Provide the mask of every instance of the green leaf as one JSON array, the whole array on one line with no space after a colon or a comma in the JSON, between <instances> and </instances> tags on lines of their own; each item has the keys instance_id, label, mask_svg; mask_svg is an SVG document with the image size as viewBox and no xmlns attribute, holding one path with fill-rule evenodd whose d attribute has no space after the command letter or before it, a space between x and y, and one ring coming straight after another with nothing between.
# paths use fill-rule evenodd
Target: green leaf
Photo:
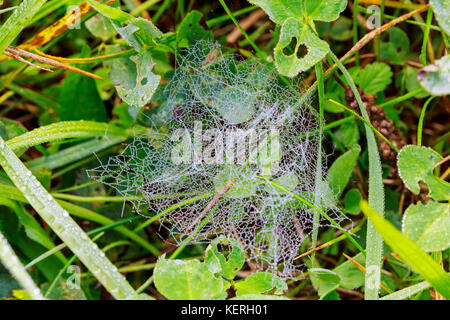
<instances>
[{"instance_id":1,"label":"green leaf","mask_svg":"<svg viewBox=\"0 0 450 320\"><path fill-rule=\"evenodd\" d=\"M370 94L375 94L385 90L387 86L391 83L393 74L389 66L384 63L376 62L369 64L362 70L358 74L355 81L364 92Z\"/></svg>"},{"instance_id":2,"label":"green leaf","mask_svg":"<svg viewBox=\"0 0 450 320\"><path fill-rule=\"evenodd\" d=\"M355 289L361 287L364 283L365 277L363 273L352 261L348 260L332 270L340 277L340 287L347 289ZM354 260L363 266L365 265L365 256L361 253L360 253L353 257Z\"/></svg>"},{"instance_id":3,"label":"green leaf","mask_svg":"<svg viewBox=\"0 0 450 320\"><path fill-rule=\"evenodd\" d=\"M186 16L178 26L178 29L176 37L177 46L180 48L188 47L194 45L197 41L202 40L213 41L213 36L212 31L204 29L200 24L200 22L203 16L199 11L193 10Z\"/></svg>"},{"instance_id":4,"label":"green leaf","mask_svg":"<svg viewBox=\"0 0 450 320\"><path fill-rule=\"evenodd\" d=\"M294 18L300 21L304 21L301 9L302 7L302 0L249 0L249 2L258 6L262 8L268 15L272 21L278 24L282 24L289 18Z\"/></svg>"},{"instance_id":5,"label":"green leaf","mask_svg":"<svg viewBox=\"0 0 450 320\"><path fill-rule=\"evenodd\" d=\"M330 35L332 39L339 41L344 41L348 40L353 37L352 36L353 33L351 28L352 24L352 20L346 17L342 16L337 20L337 21L333 22L330 32Z\"/></svg>"},{"instance_id":6,"label":"green leaf","mask_svg":"<svg viewBox=\"0 0 450 320\"><path fill-rule=\"evenodd\" d=\"M360 138L360 135L359 128L356 122L355 121L353 122L345 123L337 130L336 131L336 138L340 140L343 144L344 146L349 148L358 143Z\"/></svg>"},{"instance_id":7,"label":"green leaf","mask_svg":"<svg viewBox=\"0 0 450 320\"><path fill-rule=\"evenodd\" d=\"M363 212L370 220L379 234L383 237L385 242L407 263L426 280L433 285L434 288L447 299L450 299L450 275L443 270L437 262L436 262L413 241L405 236L399 231L389 222L383 218L372 208L368 205L366 201L361 201L361 207Z\"/></svg>"},{"instance_id":8,"label":"green leaf","mask_svg":"<svg viewBox=\"0 0 450 320\"><path fill-rule=\"evenodd\" d=\"M398 155L398 164L399 174L408 189L417 194L421 191L418 183L422 181L428 185L429 189L429 196L436 200L450 200L450 183L440 179L433 174L434 165L442 159L441 155L431 149L424 147L412 145L407 145L402 149Z\"/></svg>"},{"instance_id":9,"label":"green leaf","mask_svg":"<svg viewBox=\"0 0 450 320\"><path fill-rule=\"evenodd\" d=\"M160 76L153 73L152 70L155 64L149 51L145 51L142 53L134 56L117 59L107 63L111 67L110 78L116 84L116 88L119 95L124 102L131 106L140 108L144 106L150 101L158 86L161 78Z\"/></svg>"},{"instance_id":10,"label":"green leaf","mask_svg":"<svg viewBox=\"0 0 450 320\"><path fill-rule=\"evenodd\" d=\"M84 76L80 74L71 72L67 74L59 96L60 112L59 110L60 119L64 121L73 120L86 120L102 122L107 122L107 113L103 102L98 92L96 84L94 79Z\"/></svg>"},{"instance_id":11,"label":"green leaf","mask_svg":"<svg viewBox=\"0 0 450 320\"><path fill-rule=\"evenodd\" d=\"M220 265L217 260L216 263L206 262L201 262L195 259L191 260L169 260L163 255L157 261L153 274L156 287L160 293L170 300L196 300L219 299L223 299L227 296L224 291L223 280L219 277L214 274L220 271Z\"/></svg>"},{"instance_id":12,"label":"green leaf","mask_svg":"<svg viewBox=\"0 0 450 320\"><path fill-rule=\"evenodd\" d=\"M450 36L450 0L430 0L430 4L432 5L434 13L435 13L437 21L445 33Z\"/></svg>"},{"instance_id":13,"label":"green leaf","mask_svg":"<svg viewBox=\"0 0 450 320\"><path fill-rule=\"evenodd\" d=\"M330 187L333 191L338 198L342 193L347 185L352 173L354 167L358 158L361 149L359 145L355 145L348 151L335 160L335 161L331 166L328 172L327 181Z\"/></svg>"},{"instance_id":14,"label":"green leaf","mask_svg":"<svg viewBox=\"0 0 450 320\"><path fill-rule=\"evenodd\" d=\"M402 231L407 237L414 241L425 251L430 252L443 251L450 247L450 203L440 203L431 201L425 204L419 202L415 205L411 205L406 209L403 220Z\"/></svg>"},{"instance_id":15,"label":"green leaf","mask_svg":"<svg viewBox=\"0 0 450 320\"><path fill-rule=\"evenodd\" d=\"M321 299L334 290L339 286L341 280L339 275L335 272L327 269L319 268L309 268L310 278L312 283L314 287L317 291Z\"/></svg>"},{"instance_id":16,"label":"green leaf","mask_svg":"<svg viewBox=\"0 0 450 320\"><path fill-rule=\"evenodd\" d=\"M345 8L347 4L347 0L304 0L305 15L309 20L332 21L336 20L340 14Z\"/></svg>"},{"instance_id":17,"label":"green leaf","mask_svg":"<svg viewBox=\"0 0 450 320\"><path fill-rule=\"evenodd\" d=\"M450 94L450 54L440 59L435 61L435 64L429 65L421 69L418 73L418 79L423 88L433 95L445 95Z\"/></svg>"},{"instance_id":18,"label":"green leaf","mask_svg":"<svg viewBox=\"0 0 450 320\"><path fill-rule=\"evenodd\" d=\"M346 194L344 200L345 208L347 212L353 215L356 215L360 213L360 202L362 198L360 191L357 189L350 189Z\"/></svg>"},{"instance_id":19,"label":"green leaf","mask_svg":"<svg viewBox=\"0 0 450 320\"><path fill-rule=\"evenodd\" d=\"M294 77L300 72L307 70L319 61L323 59L329 50L328 44L322 40L311 30L309 26L293 18L288 18L283 24L281 29L280 38L274 50L275 62L277 68L280 74L290 77ZM295 42L295 48L293 53L285 51L289 46L292 40ZM304 56L300 49L306 50Z\"/></svg>"},{"instance_id":20,"label":"green leaf","mask_svg":"<svg viewBox=\"0 0 450 320\"><path fill-rule=\"evenodd\" d=\"M249 294L258 294L267 292L275 288L275 294L281 294L288 289L286 282L281 279L277 276L271 273L265 272L261 272L259 273L255 273L243 280L238 281L233 285L236 290L236 295L239 296Z\"/></svg>"},{"instance_id":21,"label":"green leaf","mask_svg":"<svg viewBox=\"0 0 450 320\"><path fill-rule=\"evenodd\" d=\"M151 21L143 18L137 18L119 9L108 6L91 0L86 0L91 6L105 17L109 18L113 26L116 30L127 42L131 46L140 52L148 46L152 46L154 43L154 39L162 36L162 33L155 27Z\"/></svg>"},{"instance_id":22,"label":"green leaf","mask_svg":"<svg viewBox=\"0 0 450 320\"><path fill-rule=\"evenodd\" d=\"M233 280L239 270L241 269L245 262L245 254L243 249L241 245L236 240L222 237L219 237L212 242L208 247L205 253L205 257L212 253L217 258L220 264L221 268L220 275L229 281ZM218 244L225 244L231 246L231 250L228 254L228 256L223 255L218 249Z\"/></svg>"},{"instance_id":23,"label":"green leaf","mask_svg":"<svg viewBox=\"0 0 450 320\"><path fill-rule=\"evenodd\" d=\"M389 37L388 41L381 42L380 47L380 55L381 59L385 60L389 60L392 64L403 65L405 61L406 55L409 49L409 39L405 32L400 29L401 28L393 27L387 30L387 32Z\"/></svg>"},{"instance_id":24,"label":"green leaf","mask_svg":"<svg viewBox=\"0 0 450 320\"><path fill-rule=\"evenodd\" d=\"M86 21L85 24L86 28L96 37L101 39L102 41L106 41L110 39L115 33L115 32L110 22L104 17L100 15L96 15Z\"/></svg>"}]
</instances>

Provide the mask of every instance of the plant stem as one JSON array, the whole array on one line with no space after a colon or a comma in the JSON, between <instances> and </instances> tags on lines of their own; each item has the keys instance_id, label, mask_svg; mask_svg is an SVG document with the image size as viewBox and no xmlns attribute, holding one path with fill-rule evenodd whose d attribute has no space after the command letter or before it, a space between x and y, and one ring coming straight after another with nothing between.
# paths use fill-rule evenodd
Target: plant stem
<instances>
[{"instance_id":1,"label":"plant stem","mask_svg":"<svg viewBox=\"0 0 450 320\"><path fill-rule=\"evenodd\" d=\"M422 134L423 126L426 110L429 104L433 98L436 98L433 96L426 100L421 112L418 125L417 134L417 145L420 146L421 146L422 142Z\"/></svg>"},{"instance_id":2,"label":"plant stem","mask_svg":"<svg viewBox=\"0 0 450 320\"><path fill-rule=\"evenodd\" d=\"M319 61L315 66L316 75L318 84L319 108L319 136L318 151L316 162L315 184L314 207L320 207L320 203L321 201L320 197L321 193L320 190L322 187L323 180L322 159L322 140L324 124L324 82L322 61ZM318 210L314 210L313 221L312 246L316 248L317 242L320 213ZM312 255L314 262L315 251Z\"/></svg>"}]
</instances>

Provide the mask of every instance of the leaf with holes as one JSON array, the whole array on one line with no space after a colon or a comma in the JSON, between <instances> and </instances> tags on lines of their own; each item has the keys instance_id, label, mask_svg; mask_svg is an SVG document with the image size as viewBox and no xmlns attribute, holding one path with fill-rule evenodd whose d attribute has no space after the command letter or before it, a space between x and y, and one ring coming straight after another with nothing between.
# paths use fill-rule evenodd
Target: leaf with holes
<instances>
[{"instance_id":1,"label":"leaf with holes","mask_svg":"<svg viewBox=\"0 0 450 320\"><path fill-rule=\"evenodd\" d=\"M307 70L319 61L324 58L329 50L328 44L322 40L311 30L309 26L298 21L293 18L289 18L283 23L281 30L280 38L274 50L275 61L278 71L282 74L289 77L293 77L299 73ZM294 43L292 52L287 51L292 41Z\"/></svg>"},{"instance_id":2,"label":"leaf with holes","mask_svg":"<svg viewBox=\"0 0 450 320\"><path fill-rule=\"evenodd\" d=\"M448 55L440 59L435 61L435 64L428 65L420 70L418 73L418 79L423 88L424 88L430 93L434 95L445 95L450 94L450 56Z\"/></svg>"},{"instance_id":3,"label":"leaf with holes","mask_svg":"<svg viewBox=\"0 0 450 320\"><path fill-rule=\"evenodd\" d=\"M440 179L433 174L434 166L443 158L438 153L429 148L412 145L408 145L401 150L398 156L398 165L400 177L409 189L417 195L420 191L419 181L427 184L429 188L429 196L436 200L450 200L450 183Z\"/></svg>"},{"instance_id":4,"label":"leaf with holes","mask_svg":"<svg viewBox=\"0 0 450 320\"><path fill-rule=\"evenodd\" d=\"M410 205L405 212L403 220L402 231L407 237L414 241L425 251L432 252L443 251L450 247L450 203L440 203L431 201L425 204L419 202L415 205Z\"/></svg>"},{"instance_id":5,"label":"leaf with holes","mask_svg":"<svg viewBox=\"0 0 450 320\"><path fill-rule=\"evenodd\" d=\"M133 107L142 107L148 103L152 97L158 86L160 81L160 76L153 73L152 70L155 63L152 58L150 52L146 51L137 55L127 58L116 59L109 63L111 67L111 71L110 75L111 79L116 85L117 92L124 102Z\"/></svg>"},{"instance_id":6,"label":"leaf with holes","mask_svg":"<svg viewBox=\"0 0 450 320\"><path fill-rule=\"evenodd\" d=\"M393 27L387 30L389 40L380 44L380 55L381 59L390 61L392 64L403 65L405 61L406 55L409 49L409 39L405 32L400 29L401 28Z\"/></svg>"},{"instance_id":7,"label":"leaf with holes","mask_svg":"<svg viewBox=\"0 0 450 320\"><path fill-rule=\"evenodd\" d=\"M218 260L221 266L220 275L228 280L233 280L237 273L242 267L245 261L245 254L240 244L236 240L223 237L219 237L210 244L206 250L205 255L207 257L211 255L215 256ZM231 252L230 250L227 256L226 256L218 250L218 245L227 245L231 247ZM205 260L209 260L208 258Z\"/></svg>"}]
</instances>

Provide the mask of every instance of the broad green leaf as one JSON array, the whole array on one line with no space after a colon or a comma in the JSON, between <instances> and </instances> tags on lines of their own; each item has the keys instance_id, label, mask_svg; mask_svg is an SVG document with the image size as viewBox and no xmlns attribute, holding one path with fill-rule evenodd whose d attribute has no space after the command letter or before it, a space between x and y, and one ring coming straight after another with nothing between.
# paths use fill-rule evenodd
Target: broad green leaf
<instances>
[{"instance_id":1,"label":"broad green leaf","mask_svg":"<svg viewBox=\"0 0 450 320\"><path fill-rule=\"evenodd\" d=\"M418 79L423 88L433 95L445 95L450 94L450 54L440 59L435 61L435 64L429 65L421 69L418 73Z\"/></svg>"},{"instance_id":2,"label":"broad green leaf","mask_svg":"<svg viewBox=\"0 0 450 320\"><path fill-rule=\"evenodd\" d=\"M305 14L308 20L333 21L337 19L342 11L344 10L347 4L347 0L304 0L304 4Z\"/></svg>"},{"instance_id":3,"label":"broad green leaf","mask_svg":"<svg viewBox=\"0 0 450 320\"><path fill-rule=\"evenodd\" d=\"M445 33L450 36L450 0L430 0L430 4L432 5L434 13L435 13L437 21Z\"/></svg>"},{"instance_id":4,"label":"broad green leaf","mask_svg":"<svg viewBox=\"0 0 450 320\"><path fill-rule=\"evenodd\" d=\"M188 47L194 45L197 41L202 40L213 41L213 36L210 30L206 30L199 24L203 16L199 11L193 10L186 16L178 26L178 29L176 37L177 46L180 48Z\"/></svg>"},{"instance_id":5,"label":"broad green leaf","mask_svg":"<svg viewBox=\"0 0 450 320\"><path fill-rule=\"evenodd\" d=\"M302 21L304 20L301 9L303 0L249 0L249 2L258 6L262 8L268 15L272 21L278 24L282 24L289 18L293 18Z\"/></svg>"},{"instance_id":6,"label":"broad green leaf","mask_svg":"<svg viewBox=\"0 0 450 320\"><path fill-rule=\"evenodd\" d=\"M288 18L283 24L281 29L280 38L275 48L274 53L276 67L281 74L290 77L294 77L300 72L305 71L314 65L319 61L324 58L329 50L328 44L322 40L313 32L309 26L293 18ZM287 49L294 38L296 43L293 53L287 51ZM305 49L306 53L302 56L303 52L299 49Z\"/></svg>"},{"instance_id":7,"label":"broad green leaf","mask_svg":"<svg viewBox=\"0 0 450 320\"><path fill-rule=\"evenodd\" d=\"M330 187L338 198L342 193L347 185L352 173L359 155L361 149L359 145L355 145L348 151L335 160L335 161L331 166L328 172L327 181Z\"/></svg>"},{"instance_id":8,"label":"broad green leaf","mask_svg":"<svg viewBox=\"0 0 450 320\"><path fill-rule=\"evenodd\" d=\"M195 259L189 260L170 260L165 258L165 256L161 256L157 262L153 273L155 285L159 292L170 300L198 300L223 299L227 296L224 292L223 281L220 277L216 277L215 273L220 272L220 266L218 260L216 264L213 263L201 262Z\"/></svg>"},{"instance_id":9,"label":"broad green leaf","mask_svg":"<svg viewBox=\"0 0 450 320\"><path fill-rule=\"evenodd\" d=\"M332 291L338 288L341 280L339 275L335 272L327 269L319 268L309 268L310 278L312 283L314 287L317 291L321 299L323 298Z\"/></svg>"},{"instance_id":10,"label":"broad green leaf","mask_svg":"<svg viewBox=\"0 0 450 320\"><path fill-rule=\"evenodd\" d=\"M336 138L341 141L344 146L350 148L359 142L360 136L359 128L356 122L354 120L353 122L345 123L335 132Z\"/></svg>"},{"instance_id":11,"label":"broad green leaf","mask_svg":"<svg viewBox=\"0 0 450 320\"><path fill-rule=\"evenodd\" d=\"M406 186L413 192L417 194L420 192L419 182L423 182L427 184L429 189L429 196L436 200L450 200L450 183L440 179L433 174L434 165L443 158L436 152L431 149L424 147L412 145L407 145L402 149L398 155L398 164L399 174Z\"/></svg>"},{"instance_id":12,"label":"broad green leaf","mask_svg":"<svg viewBox=\"0 0 450 320\"><path fill-rule=\"evenodd\" d=\"M233 285L236 290L236 295L239 296L249 294L259 294L267 292L275 288L275 294L281 294L288 289L286 282L281 279L272 273L264 272L256 273L243 280L238 281Z\"/></svg>"},{"instance_id":13,"label":"broad green leaf","mask_svg":"<svg viewBox=\"0 0 450 320\"><path fill-rule=\"evenodd\" d=\"M413 241L404 235L389 222L383 218L372 208L368 205L366 201L361 201L361 207L363 212L370 220L379 234L383 237L385 242L407 263L426 280L433 285L434 288L447 299L450 299L450 275L443 270L437 262L436 262Z\"/></svg>"},{"instance_id":14,"label":"broad green leaf","mask_svg":"<svg viewBox=\"0 0 450 320\"><path fill-rule=\"evenodd\" d=\"M222 237L219 237L210 244L206 250L205 256L212 254L216 256L220 263L221 268L220 275L229 281L233 280L239 270L241 269L245 262L245 255L244 251L241 246L236 240ZM218 244L223 244L231 246L231 250L227 256L223 255L218 249Z\"/></svg>"},{"instance_id":15,"label":"broad green leaf","mask_svg":"<svg viewBox=\"0 0 450 320\"><path fill-rule=\"evenodd\" d=\"M424 251L433 252L446 250L450 245L450 203L440 203L431 201L425 204L419 202L415 205L411 205L406 209L403 220L402 231L406 236L417 243Z\"/></svg>"},{"instance_id":16,"label":"broad green leaf","mask_svg":"<svg viewBox=\"0 0 450 320\"><path fill-rule=\"evenodd\" d=\"M356 215L360 213L360 202L362 198L360 191L357 189L350 189L346 194L344 200L345 208L347 212L351 214Z\"/></svg>"},{"instance_id":17,"label":"broad green leaf","mask_svg":"<svg viewBox=\"0 0 450 320\"><path fill-rule=\"evenodd\" d=\"M337 21L333 22L330 32L330 35L332 39L339 41L344 41L348 40L353 37L352 36L353 32L351 28L352 24L352 20L346 17L342 16L337 20Z\"/></svg>"},{"instance_id":18,"label":"broad green leaf","mask_svg":"<svg viewBox=\"0 0 450 320\"><path fill-rule=\"evenodd\" d=\"M365 278L364 274L352 261L348 260L343 263L337 267L332 270L340 277L340 287L347 289L355 289L361 287L364 283ZM361 253L360 253L353 257L354 260L363 266L365 265L365 256Z\"/></svg>"},{"instance_id":19,"label":"broad green leaf","mask_svg":"<svg viewBox=\"0 0 450 320\"><path fill-rule=\"evenodd\" d=\"M381 42L380 49L380 55L381 59L390 61L392 64L403 65L405 61L406 55L409 49L409 39L405 32L399 28L393 27L387 30L388 37L388 41Z\"/></svg>"},{"instance_id":20,"label":"broad green leaf","mask_svg":"<svg viewBox=\"0 0 450 320\"><path fill-rule=\"evenodd\" d=\"M94 79L84 76L80 74L71 72L67 74L62 87L58 101L60 105L59 115L61 120L65 121L74 120L85 120L102 122L106 122L108 118L104 104L97 90L97 87Z\"/></svg>"},{"instance_id":21,"label":"broad green leaf","mask_svg":"<svg viewBox=\"0 0 450 320\"><path fill-rule=\"evenodd\" d=\"M385 90L387 86L391 83L393 74L389 66L384 63L376 62L369 64L362 70L358 74L355 81L359 86L365 93L374 94Z\"/></svg>"}]
</instances>

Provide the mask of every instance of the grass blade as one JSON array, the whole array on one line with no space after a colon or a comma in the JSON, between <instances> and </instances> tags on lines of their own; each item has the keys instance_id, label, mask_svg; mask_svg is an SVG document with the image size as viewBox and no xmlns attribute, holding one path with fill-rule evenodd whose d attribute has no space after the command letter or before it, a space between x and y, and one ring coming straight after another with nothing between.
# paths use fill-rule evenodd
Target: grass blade
<instances>
[{"instance_id":1,"label":"grass blade","mask_svg":"<svg viewBox=\"0 0 450 320\"><path fill-rule=\"evenodd\" d=\"M372 223L368 220L367 230L366 253L365 294L365 299L370 300L378 299L380 287L383 243L383 239L376 231ZM374 134L369 126L365 124L366 137L368 145L369 163L369 192L368 196L369 204L383 216L384 214L384 189L382 179L382 171L380 158L377 145ZM339 59L330 50L329 54L343 74L347 82L355 96L359 106L361 114L366 121L370 124L370 120L361 98L354 82L351 76Z\"/></svg>"},{"instance_id":2,"label":"grass blade","mask_svg":"<svg viewBox=\"0 0 450 320\"><path fill-rule=\"evenodd\" d=\"M3 53L5 50L14 40L19 34L28 24L28 23L37 12L40 8L47 0L24 0L20 5L11 15L7 20L0 28L0 53Z\"/></svg>"},{"instance_id":3,"label":"grass blade","mask_svg":"<svg viewBox=\"0 0 450 320\"><path fill-rule=\"evenodd\" d=\"M379 215L366 201L361 201L361 208L364 213L372 223L377 232L383 237L386 242L394 251L398 253L401 258L426 280L441 294L447 299L450 299L450 275L443 270L437 262L436 262L413 241L406 237L389 222Z\"/></svg>"},{"instance_id":4,"label":"grass blade","mask_svg":"<svg viewBox=\"0 0 450 320\"><path fill-rule=\"evenodd\" d=\"M34 282L21 263L6 239L1 232L0 234L0 260L2 263L10 272L17 280L20 284L28 293L32 299L37 300L43 300L44 298L41 293L39 288L35 284Z\"/></svg>"},{"instance_id":5,"label":"grass blade","mask_svg":"<svg viewBox=\"0 0 450 320\"><path fill-rule=\"evenodd\" d=\"M79 258L93 274L116 299L124 299L135 295L135 291L117 269L105 256L95 243L93 243L80 227L51 195L47 191L18 158L7 144L0 137L0 164L12 181L23 194L28 201L43 219L50 227L67 245Z\"/></svg>"}]
</instances>

